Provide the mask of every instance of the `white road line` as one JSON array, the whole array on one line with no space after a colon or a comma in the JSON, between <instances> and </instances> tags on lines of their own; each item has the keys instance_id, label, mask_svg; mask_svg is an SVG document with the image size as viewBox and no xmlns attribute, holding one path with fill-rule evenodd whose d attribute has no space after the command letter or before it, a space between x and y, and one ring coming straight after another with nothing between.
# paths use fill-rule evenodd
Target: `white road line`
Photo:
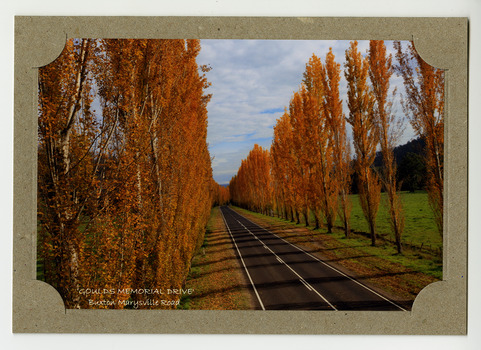
<instances>
[{"instance_id":1,"label":"white road line","mask_svg":"<svg viewBox=\"0 0 481 350\"><path fill-rule=\"evenodd\" d=\"M225 219L224 213L223 213L222 209L220 209L224 222L225 225L228 230L229 233L236 248L243 266L245 270L247 275L256 295L261 306L262 310L266 310L259 295L251 277L246 266L239 249L234 238L228 225Z\"/></svg>"},{"instance_id":2,"label":"white road line","mask_svg":"<svg viewBox=\"0 0 481 350\"><path fill-rule=\"evenodd\" d=\"M310 284L306 283L306 281L302 279L300 279L300 280L309 291L313 291L312 290L309 285Z\"/></svg>"},{"instance_id":3,"label":"white road line","mask_svg":"<svg viewBox=\"0 0 481 350\"><path fill-rule=\"evenodd\" d=\"M236 221L240 224L250 233L260 242L275 256L277 260L283 264L292 271L309 290L314 292L321 298L331 307L336 311L338 311L328 300L311 285L306 281L304 280L302 276L297 273L294 269L285 262L273 251L267 246L266 246L262 240L261 240L252 232L244 225L239 221L236 218Z\"/></svg>"},{"instance_id":4,"label":"white road line","mask_svg":"<svg viewBox=\"0 0 481 350\"><path fill-rule=\"evenodd\" d=\"M402 310L403 311L408 311L402 307L394 302L373 290L362 283L332 266L323 261L301 248L293 244L274 233L260 226L254 222L246 218L242 215L232 209L230 209L246 220L252 223L258 227L268 232L287 243L297 249L303 252L309 256L314 259L333 270L345 277L356 283L367 290Z\"/></svg>"}]
</instances>

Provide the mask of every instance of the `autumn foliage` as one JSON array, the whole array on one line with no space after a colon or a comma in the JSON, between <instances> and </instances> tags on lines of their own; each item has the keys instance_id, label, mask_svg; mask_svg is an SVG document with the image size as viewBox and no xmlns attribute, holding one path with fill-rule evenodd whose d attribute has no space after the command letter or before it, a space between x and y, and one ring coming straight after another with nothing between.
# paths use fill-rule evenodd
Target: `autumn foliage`
<instances>
[{"instance_id":1,"label":"autumn foliage","mask_svg":"<svg viewBox=\"0 0 481 350\"><path fill-rule=\"evenodd\" d=\"M204 230L214 198L215 184L212 179L211 161L206 142L207 124L207 106L210 96L203 93L208 83L196 61L200 48L199 40L106 40L74 39L68 41L62 54L52 63L39 69L38 188L39 259L43 262L44 279L61 293L67 308L108 307L121 308L135 305L141 308L161 307L158 299L178 299L179 295L151 295L131 291L181 288L195 250L203 238ZM86 295L78 292L85 288L118 291L114 294L104 293ZM108 304L114 300L124 302Z\"/></svg>"},{"instance_id":2,"label":"autumn foliage","mask_svg":"<svg viewBox=\"0 0 481 350\"><path fill-rule=\"evenodd\" d=\"M369 227L372 245L376 245L376 220L381 198L381 190L385 190L391 226L398 253L402 252L402 235L405 220L397 180L397 167L394 152L403 130L402 119L392 111L396 89L391 89L391 79L395 71L392 55L388 55L384 41L370 41L370 46L365 55L359 51L357 41L352 41L345 53L344 74L347 84L347 96L348 116L344 114L340 95L341 65L336 62L331 48L327 54L324 61L314 54L308 60L299 90L294 92L287 108L275 124L270 152L263 157L269 161L255 161L263 151L256 145L230 183L231 199L233 203L255 211L264 212L271 207L277 215L295 222L310 225L310 218L314 218L315 228L324 227L331 233L337 221L347 238L351 233L350 223L352 178L356 179L355 186L364 215ZM427 149L426 162L428 169L428 195L442 231L443 102L444 98L443 73L422 61L411 44L406 52L402 51L400 44L396 43L398 65L396 71L403 77L406 95L402 100L405 114L409 117L416 134L426 140ZM379 150L382 156L382 166L374 167L374 161ZM349 140L346 122L350 124L351 138ZM266 164L270 164L270 181L267 171ZM354 151L351 161L351 147Z\"/></svg>"},{"instance_id":3,"label":"autumn foliage","mask_svg":"<svg viewBox=\"0 0 481 350\"><path fill-rule=\"evenodd\" d=\"M276 125L274 125L274 132L273 139L270 151L270 159L272 180L273 198L273 205L278 214L282 215L284 218L294 220L295 202L294 190L295 182L294 171L296 166L294 162L294 156L292 148L292 143L293 131L289 113L285 112L277 121Z\"/></svg>"},{"instance_id":4,"label":"autumn foliage","mask_svg":"<svg viewBox=\"0 0 481 350\"><path fill-rule=\"evenodd\" d=\"M229 189L232 201L251 210L267 214L271 210L272 199L271 180L269 158L269 151L256 144L243 161L236 175L232 178L229 184Z\"/></svg>"},{"instance_id":5,"label":"autumn foliage","mask_svg":"<svg viewBox=\"0 0 481 350\"><path fill-rule=\"evenodd\" d=\"M398 191L397 179L396 178L397 168L394 156L394 149L398 142L402 131L402 121L396 118L392 111L392 99L390 96L390 79L394 71L392 64L392 55L387 55L386 48L384 42L371 40L369 50L369 73L375 104L373 110L379 136L379 139L383 161L383 166L381 174L381 180L387 194L391 227L394 234L398 253L402 253L402 249L401 238L404 227L404 217L401 200Z\"/></svg>"},{"instance_id":6,"label":"autumn foliage","mask_svg":"<svg viewBox=\"0 0 481 350\"><path fill-rule=\"evenodd\" d=\"M394 42L398 64L395 68L404 80L405 94L402 99L403 109L409 120L416 134L424 140L426 144L425 162L428 174L427 179L427 190L430 203L435 215L437 227L441 235L443 234L443 210L444 158L444 71L431 66L422 59L417 53L412 42L408 43L406 51L403 51L401 42Z\"/></svg>"},{"instance_id":7,"label":"autumn foliage","mask_svg":"<svg viewBox=\"0 0 481 350\"><path fill-rule=\"evenodd\" d=\"M340 64L336 63L334 55L330 47L324 66L317 56L313 55L306 66L306 70L304 74L304 82L310 94L314 99L316 106L316 128L317 135L313 139L316 152L314 157L317 164L315 164L316 174L313 180L320 188L319 194L321 205L321 211L326 220L327 230L331 233L336 213L338 213L347 237L350 231L349 225L350 209L349 192L351 176L350 163L350 149L346 134L345 119L340 98L339 88L340 76ZM316 227L320 226L316 217Z\"/></svg>"},{"instance_id":8,"label":"autumn foliage","mask_svg":"<svg viewBox=\"0 0 481 350\"><path fill-rule=\"evenodd\" d=\"M353 41L346 52L345 75L348 86L348 93L347 91L349 112L348 122L351 124L353 132L353 141L356 157L354 166L358 177L358 184L360 203L369 226L370 230L372 245L376 245L376 217L379 206L381 189L378 175L371 167L375 158L376 148L378 144L378 135L373 111L374 103L374 97L368 82L368 78L369 62L358 50L356 41Z\"/></svg>"},{"instance_id":9,"label":"autumn foliage","mask_svg":"<svg viewBox=\"0 0 481 350\"><path fill-rule=\"evenodd\" d=\"M226 205L229 203L230 199L230 191L228 186L222 186L218 184L213 180L212 179L213 182L212 187L213 185L214 193L214 205L219 206Z\"/></svg>"}]
</instances>

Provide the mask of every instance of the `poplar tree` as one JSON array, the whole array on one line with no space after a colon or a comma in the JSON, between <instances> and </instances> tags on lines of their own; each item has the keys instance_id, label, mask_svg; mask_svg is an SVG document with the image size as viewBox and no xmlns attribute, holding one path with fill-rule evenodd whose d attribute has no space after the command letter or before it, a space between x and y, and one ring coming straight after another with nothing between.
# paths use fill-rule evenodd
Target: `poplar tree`
<instances>
[{"instance_id":1,"label":"poplar tree","mask_svg":"<svg viewBox=\"0 0 481 350\"><path fill-rule=\"evenodd\" d=\"M384 42L371 40L369 48L369 73L373 94L375 99L374 114L378 130L383 162L382 175L382 183L386 191L389 206L390 224L395 237L396 245L398 253L402 253L402 249L401 238L404 227L404 217L401 200L397 192L397 180L396 182L397 169L394 154L394 148L398 141L402 128L401 121L396 118L392 111L392 99L389 98L390 79L393 73L392 56L387 54Z\"/></svg>"},{"instance_id":2,"label":"poplar tree","mask_svg":"<svg viewBox=\"0 0 481 350\"><path fill-rule=\"evenodd\" d=\"M131 39L79 40L68 40L64 51L57 60L39 70L39 82L38 209L40 244L39 255L45 270L45 281L58 289L68 308L91 307L89 299L97 303L95 307L125 307L127 302L143 302L141 308L156 307L146 302L148 297L158 301L160 297L126 293L81 295L78 288L96 288L117 290L163 288L181 288L188 271L194 251L202 240L214 197L211 162L207 146L207 106L210 96L203 93L208 84L203 73L208 69L197 66L196 59L201 46L199 40L136 40ZM175 301L179 296L161 296ZM94 102L99 108L93 111Z\"/></svg>"},{"instance_id":3,"label":"poplar tree","mask_svg":"<svg viewBox=\"0 0 481 350\"><path fill-rule=\"evenodd\" d=\"M45 277L59 292L65 299L67 308L80 308L80 299L77 291L81 284L81 270L80 255L83 249L82 233L80 229L86 208L96 205L93 194L97 192L97 184L94 167L95 157L89 150L95 145L95 134L100 131L91 110L92 97L92 82L89 75L89 67L94 57L91 53L93 46L91 40L68 40L62 54L52 63L39 69L38 92L38 179L38 217L40 225L40 239L41 247L40 254L44 263Z\"/></svg>"},{"instance_id":4,"label":"poplar tree","mask_svg":"<svg viewBox=\"0 0 481 350\"><path fill-rule=\"evenodd\" d=\"M402 104L404 112L407 116L417 136L422 137L426 144L426 151L425 160L427 172L427 182L426 187L430 204L434 214L437 227L441 237L443 233L443 201L444 169L444 71L433 67L427 63L418 55L411 41L404 52L400 42L396 41L394 46L398 63L395 67L398 74L403 78L405 94L402 98Z\"/></svg>"},{"instance_id":5,"label":"poplar tree","mask_svg":"<svg viewBox=\"0 0 481 350\"><path fill-rule=\"evenodd\" d=\"M249 153L247 157L241 161L241 165L237 173L231 180L229 184L229 189L234 203L250 210L266 214L268 214L272 206L271 201L272 194L271 181L269 151L256 144Z\"/></svg>"},{"instance_id":6,"label":"poplar tree","mask_svg":"<svg viewBox=\"0 0 481 350\"><path fill-rule=\"evenodd\" d=\"M292 143L293 157L294 191L296 212L304 217L305 226L309 226L309 208L312 207L312 202L318 198L316 185L316 163L320 151L317 146L316 141L319 133L317 111L316 105L313 99L302 84L300 90L294 94L290 102L289 109L290 120L292 127ZM296 223L300 223L300 218L298 215Z\"/></svg>"},{"instance_id":7,"label":"poplar tree","mask_svg":"<svg viewBox=\"0 0 481 350\"><path fill-rule=\"evenodd\" d=\"M306 101L305 105L310 107L306 109L305 114L309 130L315 132L304 139L304 143L311 146L305 147L306 157L312 160L311 171L310 187L309 191L311 199L311 206L314 210L316 222L316 228L319 228L319 211L321 211L326 223L328 233L332 232L337 212L337 198L339 182L335 174L334 163L335 163L334 134L338 130L333 130L333 126L330 123L331 114L326 108L328 107L326 102L331 97L327 95L329 87L324 84L326 72L326 68L317 56L313 55L306 66L303 81L306 87L307 93L304 93L303 97Z\"/></svg>"},{"instance_id":8,"label":"poplar tree","mask_svg":"<svg viewBox=\"0 0 481 350\"><path fill-rule=\"evenodd\" d=\"M368 84L369 61L358 51L357 41L352 41L348 50L346 50L345 75L348 85L348 100L349 116L347 120L351 124L353 132L353 140L356 157L355 162L355 167L358 177L359 198L362 209L369 226L371 237L371 244L375 247L376 241L376 218L380 200L380 191L381 187L378 176L372 168L378 142L378 137L373 109L374 103L374 99L373 94Z\"/></svg>"},{"instance_id":9,"label":"poplar tree","mask_svg":"<svg viewBox=\"0 0 481 350\"><path fill-rule=\"evenodd\" d=\"M294 204L293 187L294 189L294 165L292 143L293 132L289 113L286 111L276 122L274 126L274 135L270 153L271 165L274 187L278 203L278 207L282 208L284 218L294 220L293 210Z\"/></svg>"}]
</instances>

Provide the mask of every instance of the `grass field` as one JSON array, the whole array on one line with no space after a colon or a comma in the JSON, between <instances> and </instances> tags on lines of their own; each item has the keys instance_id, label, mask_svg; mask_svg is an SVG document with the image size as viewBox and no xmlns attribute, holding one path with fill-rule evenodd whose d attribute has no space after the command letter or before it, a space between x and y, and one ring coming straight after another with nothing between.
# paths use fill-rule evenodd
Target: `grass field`
<instances>
[{"instance_id":1,"label":"grass field","mask_svg":"<svg viewBox=\"0 0 481 350\"><path fill-rule=\"evenodd\" d=\"M417 247L432 251L435 254L440 255L442 250L442 238L438 231L434 220L434 216L429 204L427 193L423 191L413 193L407 192L400 192L403 205L403 210L405 217L405 226L402 238L403 244ZM394 242L395 238L391 230L387 198L386 193L381 193L381 199L376 222L377 236ZM350 196L352 206L350 222L351 228L354 232L368 234L369 228L361 207L359 200L359 195L355 194ZM310 217L311 226L314 224L314 216L311 212ZM341 223L338 218L336 222L336 226L341 227Z\"/></svg>"},{"instance_id":2,"label":"grass field","mask_svg":"<svg viewBox=\"0 0 481 350\"><path fill-rule=\"evenodd\" d=\"M407 192L400 192L403 205L403 210L405 217L405 227L402 238L402 242L417 246L421 246L438 251L442 248L442 238L437 230L433 213L429 205L427 193L423 191L413 193ZM387 197L385 193L382 192L380 205L376 222L376 227L378 235L394 241L394 236L391 230L389 217ZM368 226L359 202L359 195L351 195L352 206L351 219L350 221L352 229L357 232L369 232Z\"/></svg>"}]
</instances>

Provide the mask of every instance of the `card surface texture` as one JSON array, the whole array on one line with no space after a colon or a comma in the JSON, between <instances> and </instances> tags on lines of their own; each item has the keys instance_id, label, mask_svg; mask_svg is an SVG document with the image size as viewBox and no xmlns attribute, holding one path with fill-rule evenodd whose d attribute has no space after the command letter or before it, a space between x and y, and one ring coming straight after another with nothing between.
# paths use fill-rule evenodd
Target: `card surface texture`
<instances>
[{"instance_id":1,"label":"card surface texture","mask_svg":"<svg viewBox=\"0 0 481 350\"><path fill-rule=\"evenodd\" d=\"M394 334L467 334L467 88L468 22L466 18L244 17L15 17L13 311L13 333Z\"/></svg>"}]
</instances>

